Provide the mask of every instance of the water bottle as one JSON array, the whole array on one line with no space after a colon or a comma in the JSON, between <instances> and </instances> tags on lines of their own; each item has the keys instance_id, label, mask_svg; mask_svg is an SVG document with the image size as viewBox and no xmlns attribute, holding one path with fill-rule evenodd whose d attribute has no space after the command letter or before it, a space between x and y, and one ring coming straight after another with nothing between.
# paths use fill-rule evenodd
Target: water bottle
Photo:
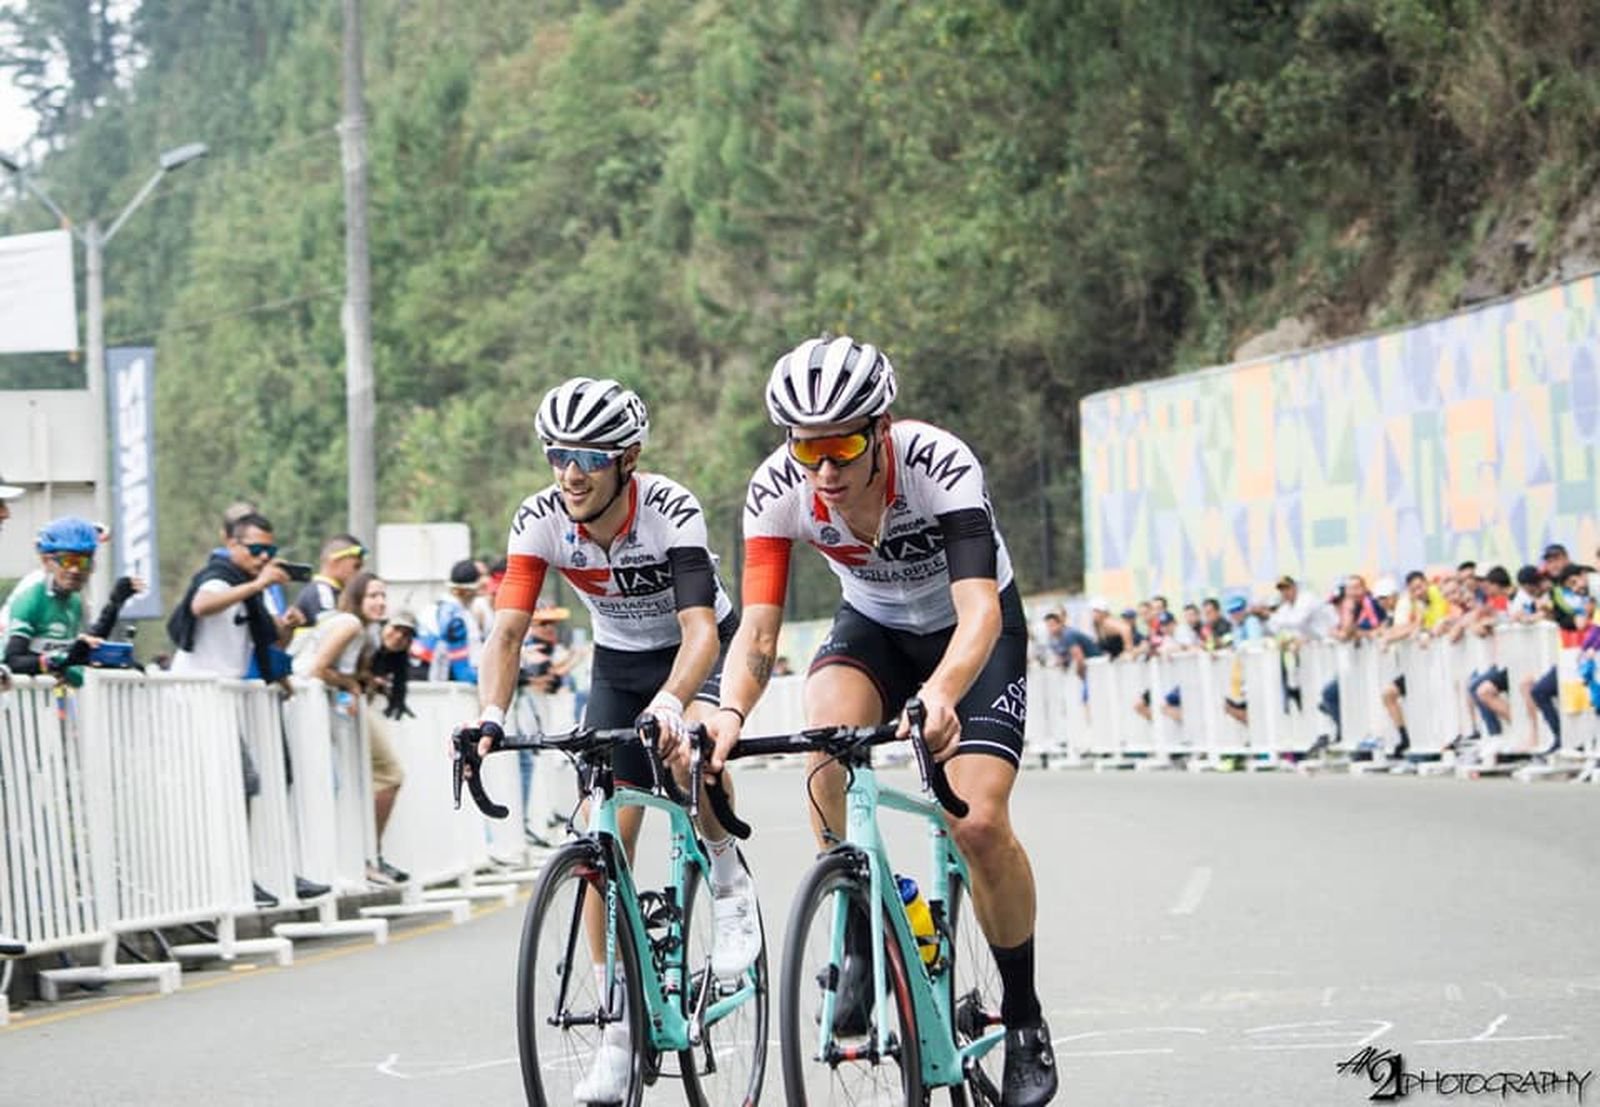
<instances>
[{"instance_id":1,"label":"water bottle","mask_svg":"<svg viewBox=\"0 0 1600 1107\"><path fill-rule=\"evenodd\" d=\"M922 960L927 965L932 965L938 954L938 942L931 912L914 879L896 874L899 892L909 920L912 933L916 940Z\"/></svg>"}]
</instances>

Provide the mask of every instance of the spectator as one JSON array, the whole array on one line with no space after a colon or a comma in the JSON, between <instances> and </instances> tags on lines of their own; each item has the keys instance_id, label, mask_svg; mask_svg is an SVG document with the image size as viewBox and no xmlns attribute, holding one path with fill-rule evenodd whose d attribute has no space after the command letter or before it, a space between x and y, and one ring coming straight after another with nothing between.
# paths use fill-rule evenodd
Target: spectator
<instances>
[{"instance_id":1,"label":"spectator","mask_svg":"<svg viewBox=\"0 0 1600 1107\"><path fill-rule=\"evenodd\" d=\"M407 703L408 686L411 675L410 655L417 624L415 616L411 611L402 609L387 619L380 632L371 667L374 691L384 694L387 702L382 715L387 719L396 720L414 716Z\"/></svg>"},{"instance_id":2,"label":"spectator","mask_svg":"<svg viewBox=\"0 0 1600 1107\"><path fill-rule=\"evenodd\" d=\"M36 580L20 587L14 596L4 654L5 670L22 675L53 675L75 687L82 684L82 669L90 660L91 652L109 635L124 603L143 587L143 582L125 576L114 584L110 599L93 626L84 630L82 590L89 578L99 540L94 525L76 516L57 519L40 530L36 543L43 574Z\"/></svg>"},{"instance_id":3,"label":"spectator","mask_svg":"<svg viewBox=\"0 0 1600 1107\"><path fill-rule=\"evenodd\" d=\"M486 629L492 625L494 614L494 599L500 585L506 574L509 559L502 555L492 559L479 558L475 562L484 572L478 593L474 598L470 606L479 626Z\"/></svg>"},{"instance_id":4,"label":"spectator","mask_svg":"<svg viewBox=\"0 0 1600 1107\"><path fill-rule=\"evenodd\" d=\"M1380 606L1377 599L1367 590L1364 578L1358 575L1352 575L1346 580L1339 603L1339 621L1331 636L1343 642L1369 637L1379 631L1388 621L1387 611ZM1394 592L1392 582L1384 581L1379 584L1391 597Z\"/></svg>"},{"instance_id":5,"label":"spectator","mask_svg":"<svg viewBox=\"0 0 1600 1107\"><path fill-rule=\"evenodd\" d=\"M794 671L790 660L787 655L779 655L775 660L772 675L774 677L794 675Z\"/></svg>"},{"instance_id":6,"label":"spectator","mask_svg":"<svg viewBox=\"0 0 1600 1107\"><path fill-rule=\"evenodd\" d=\"M1231 645L1233 625L1222 613L1219 601L1215 598L1206 598L1201 605L1201 623L1199 629L1199 634L1202 647L1208 650L1224 649Z\"/></svg>"},{"instance_id":7,"label":"spectator","mask_svg":"<svg viewBox=\"0 0 1600 1107\"><path fill-rule=\"evenodd\" d=\"M321 547L318 572L301 589L293 605L299 612L306 628L314 627L324 617L338 610L341 592L355 576L363 570L368 552L360 540L348 533L339 533L326 540Z\"/></svg>"},{"instance_id":8,"label":"spectator","mask_svg":"<svg viewBox=\"0 0 1600 1107\"><path fill-rule=\"evenodd\" d=\"M1195 603L1186 603L1182 610L1182 618L1173 631L1172 637L1176 646L1185 649L1198 648L1202 642L1201 631L1202 627L1200 609Z\"/></svg>"},{"instance_id":9,"label":"spectator","mask_svg":"<svg viewBox=\"0 0 1600 1107\"><path fill-rule=\"evenodd\" d=\"M561 644L559 634L560 624L570 618L570 611L565 606L540 605L532 612L520 659L517 697L513 707L520 727L541 733L544 727L538 711L537 697L555 693L561 688L577 657ZM532 751L518 751L525 840L531 845L546 849L550 844L532 823L530 805L536 762Z\"/></svg>"},{"instance_id":10,"label":"spectator","mask_svg":"<svg viewBox=\"0 0 1600 1107\"><path fill-rule=\"evenodd\" d=\"M431 628L417 639L430 657L429 680L476 683L478 661L484 636L484 628L473 615L471 606L485 577L478 563L470 558L456 563L451 570L448 594L436 603Z\"/></svg>"},{"instance_id":11,"label":"spectator","mask_svg":"<svg viewBox=\"0 0 1600 1107\"><path fill-rule=\"evenodd\" d=\"M267 611L284 631L290 634L304 624L302 614L289 604L284 583L272 583L261 595ZM230 528L237 521L248 515L263 514L254 501L240 500L232 503L224 510L220 535L221 544L212 551L212 557L227 557ZM275 644L268 650L275 672L289 672L292 661L281 645ZM246 679L262 679L263 675L253 652L246 674Z\"/></svg>"},{"instance_id":12,"label":"spectator","mask_svg":"<svg viewBox=\"0 0 1600 1107\"><path fill-rule=\"evenodd\" d=\"M1095 637L1103 653L1113 661L1126 651L1131 651L1136 643L1133 630L1125 619L1112 615L1108 602L1104 598L1096 597L1090 600L1091 617Z\"/></svg>"},{"instance_id":13,"label":"spectator","mask_svg":"<svg viewBox=\"0 0 1600 1107\"><path fill-rule=\"evenodd\" d=\"M1080 679L1085 678L1087 658L1101 655L1101 649L1095 639L1066 624L1061 611L1053 609L1044 616L1047 649L1046 664L1061 667L1071 667Z\"/></svg>"},{"instance_id":14,"label":"spectator","mask_svg":"<svg viewBox=\"0 0 1600 1107\"><path fill-rule=\"evenodd\" d=\"M337 611L325 613L315 627L305 631L314 640L296 659L296 672L319 679L333 694L333 725L353 741L367 695L374 692L372 660L377 645L371 633L382 627L387 611L387 588L385 582L364 570L347 579L340 585ZM365 873L370 883L385 886L405 883L410 875L389 863L382 854L383 835L405 773L394 750L387 717L382 713L366 713L378 851L375 861L368 860Z\"/></svg>"},{"instance_id":15,"label":"spectator","mask_svg":"<svg viewBox=\"0 0 1600 1107\"><path fill-rule=\"evenodd\" d=\"M206 565L193 577L187 591L168 619L167 630L176 648L170 671L179 675L210 675L235 679L244 679L253 661L265 678L289 691L289 669L272 647L280 646L294 627L271 616L263 595L274 584L283 584L288 578L276 556L278 548L270 521L257 513L247 513L229 522L227 543L221 556L214 550ZM260 779L241 736L246 802L260 791ZM296 876L296 895L303 900L327 894L328 886ZM277 896L256 885L257 906L277 906Z\"/></svg>"},{"instance_id":16,"label":"spectator","mask_svg":"<svg viewBox=\"0 0 1600 1107\"><path fill-rule=\"evenodd\" d=\"M1530 621L1537 618L1546 605L1545 596L1548 589L1547 579L1538 567L1530 564L1522 566L1517 575L1517 590L1510 600L1509 611L1512 619L1518 621Z\"/></svg>"}]
</instances>

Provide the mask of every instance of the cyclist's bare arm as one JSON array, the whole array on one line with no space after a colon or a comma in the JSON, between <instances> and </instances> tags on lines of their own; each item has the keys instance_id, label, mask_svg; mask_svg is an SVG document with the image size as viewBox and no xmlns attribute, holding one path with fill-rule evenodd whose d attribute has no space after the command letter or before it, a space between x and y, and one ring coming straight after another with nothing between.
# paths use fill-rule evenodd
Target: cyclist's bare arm
<instances>
[{"instance_id":1,"label":"cyclist's bare arm","mask_svg":"<svg viewBox=\"0 0 1600 1107\"><path fill-rule=\"evenodd\" d=\"M661 691L668 693L684 704L690 703L708 678L715 664L720 647L714 610L711 606L697 606L680 610L677 615L682 637L671 669Z\"/></svg>"},{"instance_id":2,"label":"cyclist's bare arm","mask_svg":"<svg viewBox=\"0 0 1600 1107\"><path fill-rule=\"evenodd\" d=\"M936 755L955 752L951 740L959 734L960 724L954 709L982 671L1000 635L1002 622L997 583L994 579L974 577L951 582L951 591L957 622L941 660L922 688L920 695L928 711L925 733L929 747ZM902 729L909 733L903 721Z\"/></svg>"},{"instance_id":3,"label":"cyclist's bare arm","mask_svg":"<svg viewBox=\"0 0 1600 1107\"><path fill-rule=\"evenodd\" d=\"M493 708L500 717L509 709L517 684L521 647L531 621L531 612L510 608L496 610L493 623L482 649L479 666L479 691L480 713ZM488 753L487 749L480 746L480 753Z\"/></svg>"},{"instance_id":4,"label":"cyclist's bare arm","mask_svg":"<svg viewBox=\"0 0 1600 1107\"><path fill-rule=\"evenodd\" d=\"M729 646L722 677L721 705L731 710L720 711L708 721L707 728L717 745L709 768L720 772L724 755L737 741L744 721L766 688L777 656L778 638L783 622L783 608L778 604L751 604L743 607L740 626Z\"/></svg>"}]
</instances>

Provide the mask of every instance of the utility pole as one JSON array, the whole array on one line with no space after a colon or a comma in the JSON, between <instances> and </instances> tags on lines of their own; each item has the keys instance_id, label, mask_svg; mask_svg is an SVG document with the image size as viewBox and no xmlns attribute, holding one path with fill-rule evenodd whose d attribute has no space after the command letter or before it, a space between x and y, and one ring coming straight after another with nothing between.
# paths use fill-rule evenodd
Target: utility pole
<instances>
[{"instance_id":1,"label":"utility pole","mask_svg":"<svg viewBox=\"0 0 1600 1107\"><path fill-rule=\"evenodd\" d=\"M346 354L348 513L350 531L366 542L376 541L376 470L374 394L370 316L370 264L367 231L367 197L363 59L360 0L343 0L343 117L340 128L345 201L346 293L343 316Z\"/></svg>"}]
</instances>

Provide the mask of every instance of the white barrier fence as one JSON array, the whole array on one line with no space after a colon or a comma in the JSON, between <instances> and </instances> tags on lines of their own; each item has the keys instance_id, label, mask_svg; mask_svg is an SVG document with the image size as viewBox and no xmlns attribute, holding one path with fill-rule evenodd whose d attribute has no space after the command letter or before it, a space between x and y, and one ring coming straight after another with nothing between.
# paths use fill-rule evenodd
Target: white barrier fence
<instances>
[{"instance_id":1,"label":"white barrier fence","mask_svg":"<svg viewBox=\"0 0 1600 1107\"><path fill-rule=\"evenodd\" d=\"M1411 759L1438 759L1466 736L1482 735L1477 769L1555 747L1557 767L1593 778L1600 747L1600 722L1579 672L1578 650L1562 649L1553 624L1508 625L1487 636L1468 635L1454 641L1421 637L1388 644L1317 641L1282 650L1274 641L1251 642L1235 650L1195 651L1141 659L1088 659L1082 679L1067 668L1034 668L1030 673L1027 746L1035 755L1072 761L1218 764L1241 758L1264 764L1326 746L1393 751L1400 740L1394 710L1408 729ZM1560 739L1537 710L1530 710L1532 687L1554 669ZM1492 726L1468 693L1486 681L1510 712Z\"/></svg>"},{"instance_id":2,"label":"white barrier fence","mask_svg":"<svg viewBox=\"0 0 1600 1107\"><path fill-rule=\"evenodd\" d=\"M175 958L266 955L288 964L294 939L341 932L386 940L388 916L436 911L464 921L474 898L512 899L514 881L531 879L523 833L550 832L548 815L570 813L576 792L564 759L546 757L527 767L511 756L486 762L486 785L513 813L498 823L451 804L447 736L455 725L476 715L475 688L422 682L410 688L411 718L385 721L404 778L381 844L382 854L412 874L398 904L362 907L355 918L340 918L339 898L371 891L365 869L379 854L370 761L369 713L334 701L316 681L297 679L294 697L256 683L91 670L82 689L67 692L47 678L19 678L0 698L0 935L26 955L92 947L95 964L40 972L45 999L72 982L151 979L165 992L180 985L179 962L118 964L118 938L139 931L185 924L211 925L216 941L170 947ZM1343 745L1394 737L1383 694L1402 675L1413 751L1437 754L1458 734L1483 727L1466 695L1474 676L1502 666L1512 712L1499 743L1507 751L1553 738L1525 705L1523 689L1555 665L1559 676L1563 753L1584 757L1592 780L1600 730L1579 677L1576 651L1559 651L1551 629L1512 627L1488 639L1405 643L1394 649L1315 642L1286 655L1264 642L1231 652L1185 654L1145 661L1090 661L1083 680L1065 668L1030 669L1026 750L1043 761L1198 763L1302 753L1336 730L1318 704L1336 697ZM785 732L804 726L803 676L776 678L749 722L747 734ZM239 939L235 920L258 913L257 888L277 896L280 911L314 912L316 920L279 923L270 937ZM547 731L567 729L576 717L570 692L518 703L520 728L536 713Z\"/></svg>"}]
</instances>

